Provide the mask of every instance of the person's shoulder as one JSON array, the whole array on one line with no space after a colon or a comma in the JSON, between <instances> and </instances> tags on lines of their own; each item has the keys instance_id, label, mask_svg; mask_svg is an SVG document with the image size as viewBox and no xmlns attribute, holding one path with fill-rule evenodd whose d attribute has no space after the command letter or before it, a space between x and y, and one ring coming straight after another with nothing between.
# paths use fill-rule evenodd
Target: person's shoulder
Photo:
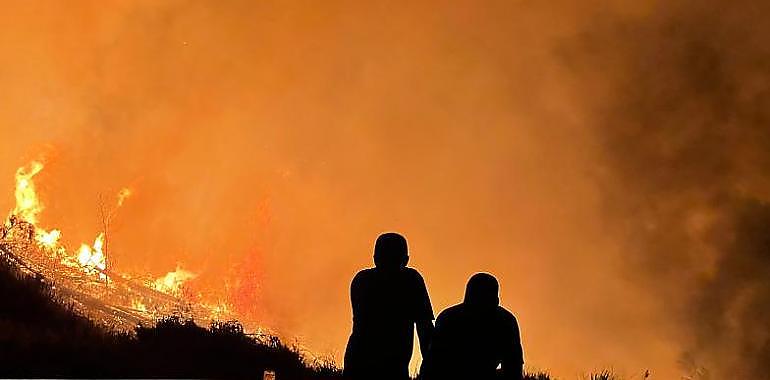
<instances>
[{"instance_id":1,"label":"person's shoulder","mask_svg":"<svg viewBox=\"0 0 770 380\"><path fill-rule=\"evenodd\" d=\"M409 267L405 267L403 270L404 275L410 279L422 282L424 282L424 280L422 276L416 269Z\"/></svg>"},{"instance_id":2,"label":"person's shoulder","mask_svg":"<svg viewBox=\"0 0 770 380\"><path fill-rule=\"evenodd\" d=\"M361 281L365 281L366 279L371 277L374 273L374 268L368 268L366 269L361 270L354 276L353 281L355 283Z\"/></svg>"},{"instance_id":3,"label":"person's shoulder","mask_svg":"<svg viewBox=\"0 0 770 380\"><path fill-rule=\"evenodd\" d=\"M508 319L515 319L515 317L513 313L501 306L497 306L497 313L502 317Z\"/></svg>"},{"instance_id":4,"label":"person's shoulder","mask_svg":"<svg viewBox=\"0 0 770 380\"><path fill-rule=\"evenodd\" d=\"M498 320L503 323L506 324L518 324L517 320L513 313L501 306L497 306L497 312Z\"/></svg>"},{"instance_id":5,"label":"person's shoulder","mask_svg":"<svg viewBox=\"0 0 770 380\"><path fill-rule=\"evenodd\" d=\"M464 308L464 304L458 304L447 308L440 313L437 319L438 320L442 320L451 319L455 317L457 315L461 314Z\"/></svg>"}]
</instances>

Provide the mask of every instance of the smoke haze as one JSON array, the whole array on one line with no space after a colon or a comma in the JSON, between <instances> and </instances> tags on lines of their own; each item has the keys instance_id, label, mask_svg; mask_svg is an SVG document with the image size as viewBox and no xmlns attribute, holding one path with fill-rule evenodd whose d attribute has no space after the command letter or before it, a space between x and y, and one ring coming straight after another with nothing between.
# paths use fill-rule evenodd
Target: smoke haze
<instances>
[{"instance_id":1,"label":"smoke haze","mask_svg":"<svg viewBox=\"0 0 770 380\"><path fill-rule=\"evenodd\" d=\"M770 53L766 39L770 30L758 18L768 14L770 7L749 2L686 2L655 8L654 16L623 22L604 20L572 51L582 59L575 70L594 83L604 83L594 94L597 133L605 166L599 180L604 191L603 202L613 228L607 229L623 240L627 267L638 268L631 278L656 295L663 310L667 310L677 342L683 344L680 364L687 374L705 370L714 378L766 379L770 369L770 324L767 319L770 296L770 274L766 271L770 258L770 209L767 165L770 161L770 87ZM595 70L610 62L608 70Z\"/></svg>"},{"instance_id":2,"label":"smoke haze","mask_svg":"<svg viewBox=\"0 0 770 380\"><path fill-rule=\"evenodd\" d=\"M747 1L593 2L459 1L450 4L373 2L132 1L6 2L0 17L0 192L0 209L13 209L13 172L33 158L43 158L47 168L36 178L46 207L39 225L60 227L69 246L91 241L100 227L98 204L128 185L133 191L111 226L109 260L119 271L162 274L180 265L200 275L190 284L230 300L240 315L298 340L315 352L340 358L350 327L349 282L356 271L371 264L373 241L380 232L395 230L409 238L412 265L423 273L437 311L460 301L466 280L477 271L489 271L500 279L502 302L520 318L527 364L567 377L607 367L632 376L649 368L657 378L674 378L704 366L717 378L760 379L770 371L769 274L770 174L770 100L768 7Z\"/></svg>"}]
</instances>

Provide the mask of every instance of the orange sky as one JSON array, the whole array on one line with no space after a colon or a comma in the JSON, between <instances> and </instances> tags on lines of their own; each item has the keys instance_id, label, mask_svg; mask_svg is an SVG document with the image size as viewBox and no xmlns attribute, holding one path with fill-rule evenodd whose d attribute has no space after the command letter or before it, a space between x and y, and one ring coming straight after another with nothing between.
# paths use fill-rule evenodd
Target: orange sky
<instances>
[{"instance_id":1,"label":"orange sky","mask_svg":"<svg viewBox=\"0 0 770 380\"><path fill-rule=\"evenodd\" d=\"M584 36L601 17L645 18L653 7L621 2L456 1L440 5L430 2L369 2L135 1L5 2L0 17L0 189L0 209L12 209L13 171L33 158L44 157L48 166L38 178L45 209L40 226L61 228L69 244L90 241L99 227L97 200L129 185L135 192L116 217L109 255L112 264L124 271L163 274L180 264L200 275L195 286L220 290L237 300L241 311L318 352L340 358L351 325L347 285L356 271L371 264L372 242L381 231L400 231L409 239L413 265L424 274L436 311L460 301L466 279L474 272L488 271L500 278L503 302L521 321L527 365L568 377L609 366L629 376L650 368L662 378L673 378L681 345L657 298L628 276L620 239L607 231L600 178L608 171L597 134L595 106L611 85L616 66L599 67L592 74L610 80L589 82L574 74L567 55L584 48Z\"/></svg>"}]
</instances>

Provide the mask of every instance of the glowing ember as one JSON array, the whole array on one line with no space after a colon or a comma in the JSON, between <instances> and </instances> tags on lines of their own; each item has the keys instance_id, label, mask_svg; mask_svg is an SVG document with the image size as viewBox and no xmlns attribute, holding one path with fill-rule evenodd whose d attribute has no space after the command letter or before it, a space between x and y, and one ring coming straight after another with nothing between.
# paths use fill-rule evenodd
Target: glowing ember
<instances>
[{"instance_id":1,"label":"glowing ember","mask_svg":"<svg viewBox=\"0 0 770 380\"><path fill-rule=\"evenodd\" d=\"M216 304L212 305L206 305L209 310L210 310L210 314L212 319L220 319L229 315L232 313L230 305L225 302L221 301Z\"/></svg>"},{"instance_id":2,"label":"glowing ember","mask_svg":"<svg viewBox=\"0 0 770 380\"><path fill-rule=\"evenodd\" d=\"M131 302L131 307L136 310L145 313L149 312L145 304L140 301L136 299L132 299Z\"/></svg>"}]
</instances>

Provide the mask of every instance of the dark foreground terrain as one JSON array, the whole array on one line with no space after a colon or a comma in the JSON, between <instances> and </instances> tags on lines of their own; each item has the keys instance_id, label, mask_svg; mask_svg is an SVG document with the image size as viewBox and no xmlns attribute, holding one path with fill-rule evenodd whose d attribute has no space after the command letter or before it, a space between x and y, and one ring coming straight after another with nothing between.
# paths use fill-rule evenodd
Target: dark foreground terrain
<instances>
[{"instance_id":1,"label":"dark foreground terrain","mask_svg":"<svg viewBox=\"0 0 770 380\"><path fill-rule=\"evenodd\" d=\"M171 317L161 320L153 327L137 327L134 334L117 333L98 325L74 312L67 304L58 300L50 285L40 279L20 273L13 264L0 259L0 378L32 377L101 378L151 377L196 378L244 378L261 379L264 369L274 370L280 379L323 379L340 378L340 372L331 362L308 360L298 349L285 345L276 337L246 335L238 322L215 323L204 329L191 321Z\"/></svg>"},{"instance_id":2,"label":"dark foreground terrain","mask_svg":"<svg viewBox=\"0 0 770 380\"><path fill-rule=\"evenodd\" d=\"M188 320L170 317L158 321L154 327L137 327L133 334L115 332L75 313L66 303L59 300L50 285L40 279L19 272L13 264L0 258L0 378L243 378L260 379L266 369L275 371L279 380L341 379L341 371L330 361L310 359L295 347L287 346L274 336L254 336L245 334L241 325L236 322L219 322L203 328ZM550 380L547 374L529 374L526 380ZM591 379L613 379L610 374L591 376Z\"/></svg>"}]
</instances>

